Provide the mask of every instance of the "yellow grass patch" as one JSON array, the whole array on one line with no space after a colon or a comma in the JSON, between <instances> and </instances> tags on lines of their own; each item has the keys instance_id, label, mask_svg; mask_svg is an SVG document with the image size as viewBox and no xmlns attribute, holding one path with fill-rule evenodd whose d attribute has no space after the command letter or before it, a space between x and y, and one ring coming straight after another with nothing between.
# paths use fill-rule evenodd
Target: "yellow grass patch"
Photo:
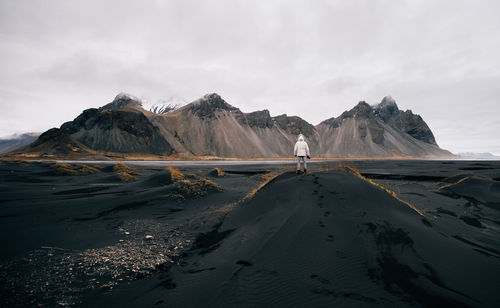
<instances>
[{"instance_id":1,"label":"yellow grass patch","mask_svg":"<svg viewBox=\"0 0 500 308\"><path fill-rule=\"evenodd\" d=\"M257 187L248 193L240 202L243 202L250 199L254 197L257 192L258 192L266 186L279 175L282 173L277 173L275 174L269 174L272 176L270 176L263 182Z\"/></svg>"},{"instance_id":2,"label":"yellow grass patch","mask_svg":"<svg viewBox=\"0 0 500 308\"><path fill-rule=\"evenodd\" d=\"M216 168L213 170L213 174L217 176L218 177L223 177L225 175L224 170L223 172L220 168Z\"/></svg>"},{"instance_id":3,"label":"yellow grass patch","mask_svg":"<svg viewBox=\"0 0 500 308\"><path fill-rule=\"evenodd\" d=\"M276 173L266 172L268 173L263 173L258 175L258 178L263 181L266 182L271 180L275 178L277 173ZM280 172L279 174L283 173L284 172Z\"/></svg>"},{"instance_id":4,"label":"yellow grass patch","mask_svg":"<svg viewBox=\"0 0 500 308\"><path fill-rule=\"evenodd\" d=\"M87 173L92 174L100 172L99 168L95 166L91 166L83 164L78 164L74 166L77 167L79 172L82 173Z\"/></svg>"},{"instance_id":5,"label":"yellow grass patch","mask_svg":"<svg viewBox=\"0 0 500 308\"><path fill-rule=\"evenodd\" d=\"M173 182L177 182L185 179L185 177L183 173L182 173L176 168L170 166L165 169L169 172L170 172L171 176L172 183Z\"/></svg>"},{"instance_id":6,"label":"yellow grass patch","mask_svg":"<svg viewBox=\"0 0 500 308\"><path fill-rule=\"evenodd\" d=\"M139 175L139 172L138 172L133 168L123 163L116 163L113 167L113 171L118 173L118 178L123 182L129 182L136 181L137 179L136 175Z\"/></svg>"},{"instance_id":7,"label":"yellow grass patch","mask_svg":"<svg viewBox=\"0 0 500 308\"><path fill-rule=\"evenodd\" d=\"M262 174L261 177L263 181L260 185L251 191L240 200L232 203L227 204L216 210L215 212L222 213L227 213L230 211L236 206L244 202L253 198L257 193L271 182L280 175L286 172L290 172L290 170L286 169L270 173Z\"/></svg>"},{"instance_id":8,"label":"yellow grass patch","mask_svg":"<svg viewBox=\"0 0 500 308\"><path fill-rule=\"evenodd\" d=\"M343 166L338 166L345 169L349 171L358 177L371 184L381 189L390 195L397 200L403 203L420 215L426 217L423 213L410 203L406 201L399 198L397 194L393 191L382 185L370 179L363 176L355 167L348 165L341 165Z\"/></svg>"},{"instance_id":9,"label":"yellow grass patch","mask_svg":"<svg viewBox=\"0 0 500 308\"><path fill-rule=\"evenodd\" d=\"M125 172L131 175L139 175L139 173L133 168L123 163L116 163L113 167L113 171L118 172Z\"/></svg>"},{"instance_id":10,"label":"yellow grass patch","mask_svg":"<svg viewBox=\"0 0 500 308\"><path fill-rule=\"evenodd\" d=\"M207 179L201 178L197 178L193 180L183 179L176 182L174 190L170 195L172 197L177 200L182 201L186 199L198 198L206 196L210 192L218 192L223 191L223 187L214 182Z\"/></svg>"},{"instance_id":11,"label":"yellow grass patch","mask_svg":"<svg viewBox=\"0 0 500 308\"><path fill-rule=\"evenodd\" d=\"M74 164L60 163L56 163L51 165L51 167L55 169L55 173L58 175L77 175L92 174L100 172L98 168L91 166L83 164Z\"/></svg>"},{"instance_id":12,"label":"yellow grass patch","mask_svg":"<svg viewBox=\"0 0 500 308\"><path fill-rule=\"evenodd\" d=\"M453 183L449 183L442 186L437 189L436 191L440 191L441 190L458 184L464 181L469 179L470 177L471 176L466 176Z\"/></svg>"},{"instance_id":13,"label":"yellow grass patch","mask_svg":"<svg viewBox=\"0 0 500 308\"><path fill-rule=\"evenodd\" d=\"M73 170L72 166L68 164L64 163L55 163L57 164L53 164L51 167L55 169L55 173L58 175L78 175L79 173L75 170Z\"/></svg>"},{"instance_id":14,"label":"yellow grass patch","mask_svg":"<svg viewBox=\"0 0 500 308\"><path fill-rule=\"evenodd\" d=\"M137 177L129 173L122 171L124 172L119 172L117 176L123 182L129 182L136 181L137 179Z\"/></svg>"}]
</instances>

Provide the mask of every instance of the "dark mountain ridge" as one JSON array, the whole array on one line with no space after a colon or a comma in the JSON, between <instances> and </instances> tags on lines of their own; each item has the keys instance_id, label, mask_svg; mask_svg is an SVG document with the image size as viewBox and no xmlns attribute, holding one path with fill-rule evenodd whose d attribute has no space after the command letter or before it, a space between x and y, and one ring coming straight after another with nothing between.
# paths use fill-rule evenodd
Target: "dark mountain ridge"
<instances>
[{"instance_id":1,"label":"dark mountain ridge","mask_svg":"<svg viewBox=\"0 0 500 308\"><path fill-rule=\"evenodd\" d=\"M437 145L433 133L421 117L420 115L416 115L410 110L403 111L399 109L394 99L389 96L383 98L382 102L374 107L374 114L384 122L400 129L416 139L423 141L427 143Z\"/></svg>"},{"instance_id":2,"label":"dark mountain ridge","mask_svg":"<svg viewBox=\"0 0 500 308\"><path fill-rule=\"evenodd\" d=\"M20 152L58 153L67 154L67 147L58 145L56 139L84 152L88 150L121 153L138 153L160 155L175 155L184 157L201 156L234 157L239 158L269 158L290 157L298 134L304 134L315 157L449 157L453 154L438 147L431 130L419 115L413 114L410 110L400 111L392 97L386 96L379 105L371 106L362 100L353 109L346 111L336 118L332 117L315 126L297 116L280 115L272 117L268 110L264 110L246 113L228 103L217 94L212 93L182 107L160 114L144 110L140 100L130 95L120 94L110 103L100 108L85 109L75 120L64 123L57 132L53 130L49 136L59 136L49 142L46 135L33 144L23 148Z\"/></svg>"}]
</instances>

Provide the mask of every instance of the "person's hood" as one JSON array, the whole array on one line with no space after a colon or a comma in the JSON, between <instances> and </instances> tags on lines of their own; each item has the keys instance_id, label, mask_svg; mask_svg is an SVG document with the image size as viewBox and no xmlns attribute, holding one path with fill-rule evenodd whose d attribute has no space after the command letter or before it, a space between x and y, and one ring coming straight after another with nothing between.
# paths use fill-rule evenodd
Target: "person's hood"
<instances>
[{"instance_id":1,"label":"person's hood","mask_svg":"<svg viewBox=\"0 0 500 308\"><path fill-rule=\"evenodd\" d=\"M304 141L304 137L301 133L298 138L298 141Z\"/></svg>"}]
</instances>

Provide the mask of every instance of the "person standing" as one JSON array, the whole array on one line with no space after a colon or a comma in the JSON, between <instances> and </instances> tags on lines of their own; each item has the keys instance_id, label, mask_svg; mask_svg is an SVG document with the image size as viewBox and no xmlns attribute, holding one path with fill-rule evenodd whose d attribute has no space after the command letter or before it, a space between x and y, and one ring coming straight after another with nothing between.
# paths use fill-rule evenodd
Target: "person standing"
<instances>
[{"instance_id":1,"label":"person standing","mask_svg":"<svg viewBox=\"0 0 500 308\"><path fill-rule=\"evenodd\" d=\"M301 166L301 162L303 163L304 167L304 173L308 172L307 171L307 167L306 158L310 159L310 151L307 142L305 142L304 137L302 134L300 134L294 148L294 156L297 157L297 168L296 173L299 174L300 172Z\"/></svg>"}]
</instances>

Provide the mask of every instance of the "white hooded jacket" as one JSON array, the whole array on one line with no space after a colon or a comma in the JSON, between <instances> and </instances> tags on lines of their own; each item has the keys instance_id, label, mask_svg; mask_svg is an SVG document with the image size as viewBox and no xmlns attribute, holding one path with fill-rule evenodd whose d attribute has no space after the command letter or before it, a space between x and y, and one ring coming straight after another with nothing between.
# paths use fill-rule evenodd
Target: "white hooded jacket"
<instances>
[{"instance_id":1,"label":"white hooded jacket","mask_svg":"<svg viewBox=\"0 0 500 308\"><path fill-rule=\"evenodd\" d=\"M294 155L297 156L310 156L310 153L308 145L304 140L304 137L301 135L300 134L298 140L296 143L294 149Z\"/></svg>"}]
</instances>

